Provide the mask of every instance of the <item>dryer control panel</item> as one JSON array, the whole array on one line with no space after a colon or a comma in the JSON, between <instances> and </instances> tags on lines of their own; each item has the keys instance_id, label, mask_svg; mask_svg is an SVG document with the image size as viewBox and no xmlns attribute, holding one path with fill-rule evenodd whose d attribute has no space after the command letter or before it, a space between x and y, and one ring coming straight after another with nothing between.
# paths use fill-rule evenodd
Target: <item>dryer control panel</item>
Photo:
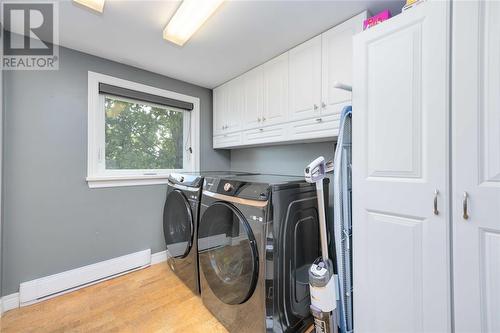
<instances>
[{"instance_id":1,"label":"dryer control panel","mask_svg":"<svg viewBox=\"0 0 500 333\"><path fill-rule=\"evenodd\" d=\"M204 184L204 190L225 195L232 196L245 199L267 201L269 196L269 184L263 184L247 182L242 180L234 179L229 179L213 177L206 177Z\"/></svg>"}]
</instances>

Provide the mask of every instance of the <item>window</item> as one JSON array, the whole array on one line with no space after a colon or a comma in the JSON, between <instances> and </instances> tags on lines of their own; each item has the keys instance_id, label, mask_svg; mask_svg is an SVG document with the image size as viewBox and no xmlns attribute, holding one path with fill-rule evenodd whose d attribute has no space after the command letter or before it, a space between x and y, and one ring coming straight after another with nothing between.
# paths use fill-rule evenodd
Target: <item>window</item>
<instances>
[{"instance_id":1,"label":"window","mask_svg":"<svg viewBox=\"0 0 500 333\"><path fill-rule=\"evenodd\" d=\"M198 168L198 136L199 99L95 73L89 71L89 104L88 171L87 180L90 187L101 187L158 184L165 183L170 172L177 171L191 171Z\"/></svg>"}]
</instances>

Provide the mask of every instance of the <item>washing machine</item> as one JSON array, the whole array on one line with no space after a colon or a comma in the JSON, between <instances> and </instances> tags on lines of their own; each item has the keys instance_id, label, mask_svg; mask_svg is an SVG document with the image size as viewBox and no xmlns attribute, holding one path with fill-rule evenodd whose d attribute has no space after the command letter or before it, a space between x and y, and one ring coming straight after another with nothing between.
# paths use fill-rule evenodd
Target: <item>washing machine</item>
<instances>
[{"instance_id":1,"label":"washing machine","mask_svg":"<svg viewBox=\"0 0 500 333\"><path fill-rule=\"evenodd\" d=\"M230 332L298 332L306 330L313 323L309 311L310 299L308 281L308 270L313 261L320 256L319 223L315 185L305 182L303 177L268 175L250 175L237 177L206 177L201 202L198 241L201 290L202 302Z\"/></svg>"},{"instance_id":2,"label":"washing machine","mask_svg":"<svg viewBox=\"0 0 500 333\"><path fill-rule=\"evenodd\" d=\"M211 171L207 172L179 173L173 173L169 176L167 184L167 191L163 214L163 229L167 252L167 263L175 274L196 294L200 293L199 275L198 266L197 236L199 209L204 177L208 175L214 177L225 176L229 175L233 177L246 174L244 173L221 171Z\"/></svg>"}]
</instances>

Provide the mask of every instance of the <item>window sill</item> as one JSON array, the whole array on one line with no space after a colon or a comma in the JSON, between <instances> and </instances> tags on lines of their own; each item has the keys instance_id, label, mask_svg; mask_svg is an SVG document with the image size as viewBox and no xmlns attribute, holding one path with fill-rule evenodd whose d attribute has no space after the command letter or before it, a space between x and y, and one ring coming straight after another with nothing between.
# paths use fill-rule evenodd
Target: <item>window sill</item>
<instances>
[{"instance_id":1,"label":"window sill","mask_svg":"<svg viewBox=\"0 0 500 333\"><path fill-rule=\"evenodd\" d=\"M159 175L137 175L115 176L94 176L86 178L89 188L99 188L116 187L133 186L156 185L167 184L169 174L163 174Z\"/></svg>"}]
</instances>

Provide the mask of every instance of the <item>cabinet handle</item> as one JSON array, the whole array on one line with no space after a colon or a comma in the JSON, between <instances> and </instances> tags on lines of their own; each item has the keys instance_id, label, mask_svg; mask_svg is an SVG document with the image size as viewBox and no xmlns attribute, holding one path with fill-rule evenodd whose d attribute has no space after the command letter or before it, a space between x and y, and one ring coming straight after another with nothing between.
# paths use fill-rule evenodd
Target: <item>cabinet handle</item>
<instances>
[{"instance_id":1,"label":"cabinet handle","mask_svg":"<svg viewBox=\"0 0 500 333\"><path fill-rule=\"evenodd\" d=\"M267 119L264 117L262 117L262 121L265 121Z\"/></svg>"},{"instance_id":2,"label":"cabinet handle","mask_svg":"<svg viewBox=\"0 0 500 333\"><path fill-rule=\"evenodd\" d=\"M325 102L323 102L322 101L321 106L323 109L327 107L325 106L327 106Z\"/></svg>"},{"instance_id":3,"label":"cabinet handle","mask_svg":"<svg viewBox=\"0 0 500 333\"><path fill-rule=\"evenodd\" d=\"M313 110L317 110L318 109L318 105L314 104L313 108L315 109Z\"/></svg>"},{"instance_id":4,"label":"cabinet handle","mask_svg":"<svg viewBox=\"0 0 500 333\"><path fill-rule=\"evenodd\" d=\"M466 192L464 192L463 199L463 219L467 220L469 219L468 210L468 193Z\"/></svg>"},{"instance_id":5,"label":"cabinet handle","mask_svg":"<svg viewBox=\"0 0 500 333\"><path fill-rule=\"evenodd\" d=\"M262 132L262 131L265 129L261 128L258 130Z\"/></svg>"},{"instance_id":6,"label":"cabinet handle","mask_svg":"<svg viewBox=\"0 0 500 333\"><path fill-rule=\"evenodd\" d=\"M438 197L439 191L436 189L434 192L434 204L433 211L434 215L439 215L438 206Z\"/></svg>"},{"instance_id":7,"label":"cabinet handle","mask_svg":"<svg viewBox=\"0 0 500 333\"><path fill-rule=\"evenodd\" d=\"M322 118L316 118L315 121L318 122L322 122Z\"/></svg>"}]
</instances>

